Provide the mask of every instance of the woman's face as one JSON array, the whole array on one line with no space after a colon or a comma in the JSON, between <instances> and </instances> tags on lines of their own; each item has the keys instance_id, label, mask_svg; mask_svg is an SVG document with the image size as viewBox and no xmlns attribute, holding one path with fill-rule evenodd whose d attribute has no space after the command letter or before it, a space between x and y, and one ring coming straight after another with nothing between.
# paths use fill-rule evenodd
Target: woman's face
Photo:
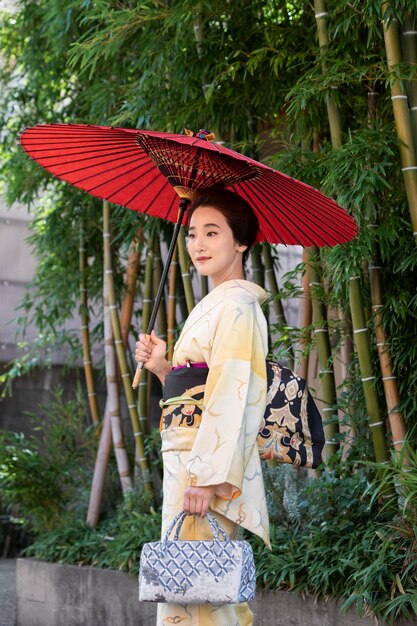
<instances>
[{"instance_id":1,"label":"woman's face","mask_svg":"<svg viewBox=\"0 0 417 626\"><path fill-rule=\"evenodd\" d=\"M209 276L214 287L227 280L243 278L243 269L242 256L247 246L238 244L234 239L232 231L221 211L211 206L200 206L193 213L190 221L188 237L188 251L192 261L199 273L205 276Z\"/></svg>"}]
</instances>

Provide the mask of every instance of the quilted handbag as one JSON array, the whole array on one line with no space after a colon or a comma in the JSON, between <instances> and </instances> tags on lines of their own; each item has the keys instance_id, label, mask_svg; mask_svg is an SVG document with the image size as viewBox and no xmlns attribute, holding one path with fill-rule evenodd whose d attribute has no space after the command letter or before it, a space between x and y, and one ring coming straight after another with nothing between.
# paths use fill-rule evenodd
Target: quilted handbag
<instances>
[{"instance_id":1,"label":"quilted handbag","mask_svg":"<svg viewBox=\"0 0 417 626\"><path fill-rule=\"evenodd\" d=\"M267 381L267 404L257 440L258 449L261 458L312 468L316 468L321 462L321 455L325 440L321 416L307 387L306 381L287 368L277 362L266 361ZM164 398L161 402L162 411L161 429L180 426L197 428L201 422L205 383L209 370L205 364L190 364L190 366L173 368L165 379Z\"/></svg>"},{"instance_id":2,"label":"quilted handbag","mask_svg":"<svg viewBox=\"0 0 417 626\"><path fill-rule=\"evenodd\" d=\"M206 514L213 534L213 540L179 540L179 533L186 514L182 511L174 519L162 540L144 544L141 555L139 577L139 601L179 603L184 604L212 604L216 605L245 602L254 598L256 584L255 568L252 549L247 541L230 540L217 520L211 513ZM172 541L169 537L175 528L175 534Z\"/></svg>"}]
</instances>

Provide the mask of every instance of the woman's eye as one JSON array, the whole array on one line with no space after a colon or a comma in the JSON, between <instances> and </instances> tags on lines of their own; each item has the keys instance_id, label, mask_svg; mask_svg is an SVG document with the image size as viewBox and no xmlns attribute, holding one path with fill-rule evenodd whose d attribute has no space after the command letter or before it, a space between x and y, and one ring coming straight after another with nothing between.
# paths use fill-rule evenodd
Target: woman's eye
<instances>
[{"instance_id":1,"label":"woman's eye","mask_svg":"<svg viewBox=\"0 0 417 626\"><path fill-rule=\"evenodd\" d=\"M187 237L189 238L187 239L192 239L196 236L192 233L188 233Z\"/></svg>"},{"instance_id":2,"label":"woman's eye","mask_svg":"<svg viewBox=\"0 0 417 626\"><path fill-rule=\"evenodd\" d=\"M215 231L209 231L207 234L207 236L211 237L212 236L217 234L217 232Z\"/></svg>"}]
</instances>

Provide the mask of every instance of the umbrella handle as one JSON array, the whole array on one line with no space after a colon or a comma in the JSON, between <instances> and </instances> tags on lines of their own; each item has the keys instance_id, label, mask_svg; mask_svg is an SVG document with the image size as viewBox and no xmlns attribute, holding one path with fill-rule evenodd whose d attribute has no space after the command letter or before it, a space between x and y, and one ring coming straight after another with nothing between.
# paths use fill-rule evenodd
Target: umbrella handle
<instances>
[{"instance_id":1,"label":"umbrella handle","mask_svg":"<svg viewBox=\"0 0 417 626\"><path fill-rule=\"evenodd\" d=\"M132 384L132 388L135 389L138 387L140 379L142 374L144 362L139 362L137 366L137 367L134 378Z\"/></svg>"},{"instance_id":2,"label":"umbrella handle","mask_svg":"<svg viewBox=\"0 0 417 626\"><path fill-rule=\"evenodd\" d=\"M135 389L138 387L144 366L144 362L138 362L134 378L132 384L132 388ZM146 333L145 338L148 343L150 340L150 335Z\"/></svg>"}]
</instances>

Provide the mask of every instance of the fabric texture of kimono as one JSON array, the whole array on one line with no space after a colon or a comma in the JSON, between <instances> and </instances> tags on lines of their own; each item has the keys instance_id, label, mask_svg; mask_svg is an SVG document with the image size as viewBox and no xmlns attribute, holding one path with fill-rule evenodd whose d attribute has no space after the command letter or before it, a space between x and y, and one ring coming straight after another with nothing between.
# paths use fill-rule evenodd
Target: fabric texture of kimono
<instances>
[{"instance_id":1,"label":"fabric texture of kimono","mask_svg":"<svg viewBox=\"0 0 417 626\"><path fill-rule=\"evenodd\" d=\"M203 401L202 420L196 427L175 426L161 431L163 461L164 467L162 529L163 536L174 516L182 509L185 489L189 486L222 485L211 502L210 508L230 536L234 538L239 525L259 536L270 547L269 522L260 459L256 441L266 405L266 380L267 326L260 304L265 298L264 289L245 280L229 280L216 287L193 309L186 322L174 350L173 366L182 365L188 360L192 362L205 362L209 368ZM184 626L251 626L252 614L247 604L222 606L202 605L159 604L157 626L180 624ZM180 539L211 539L211 532L207 520L196 517L188 517L182 527Z\"/></svg>"}]
</instances>

